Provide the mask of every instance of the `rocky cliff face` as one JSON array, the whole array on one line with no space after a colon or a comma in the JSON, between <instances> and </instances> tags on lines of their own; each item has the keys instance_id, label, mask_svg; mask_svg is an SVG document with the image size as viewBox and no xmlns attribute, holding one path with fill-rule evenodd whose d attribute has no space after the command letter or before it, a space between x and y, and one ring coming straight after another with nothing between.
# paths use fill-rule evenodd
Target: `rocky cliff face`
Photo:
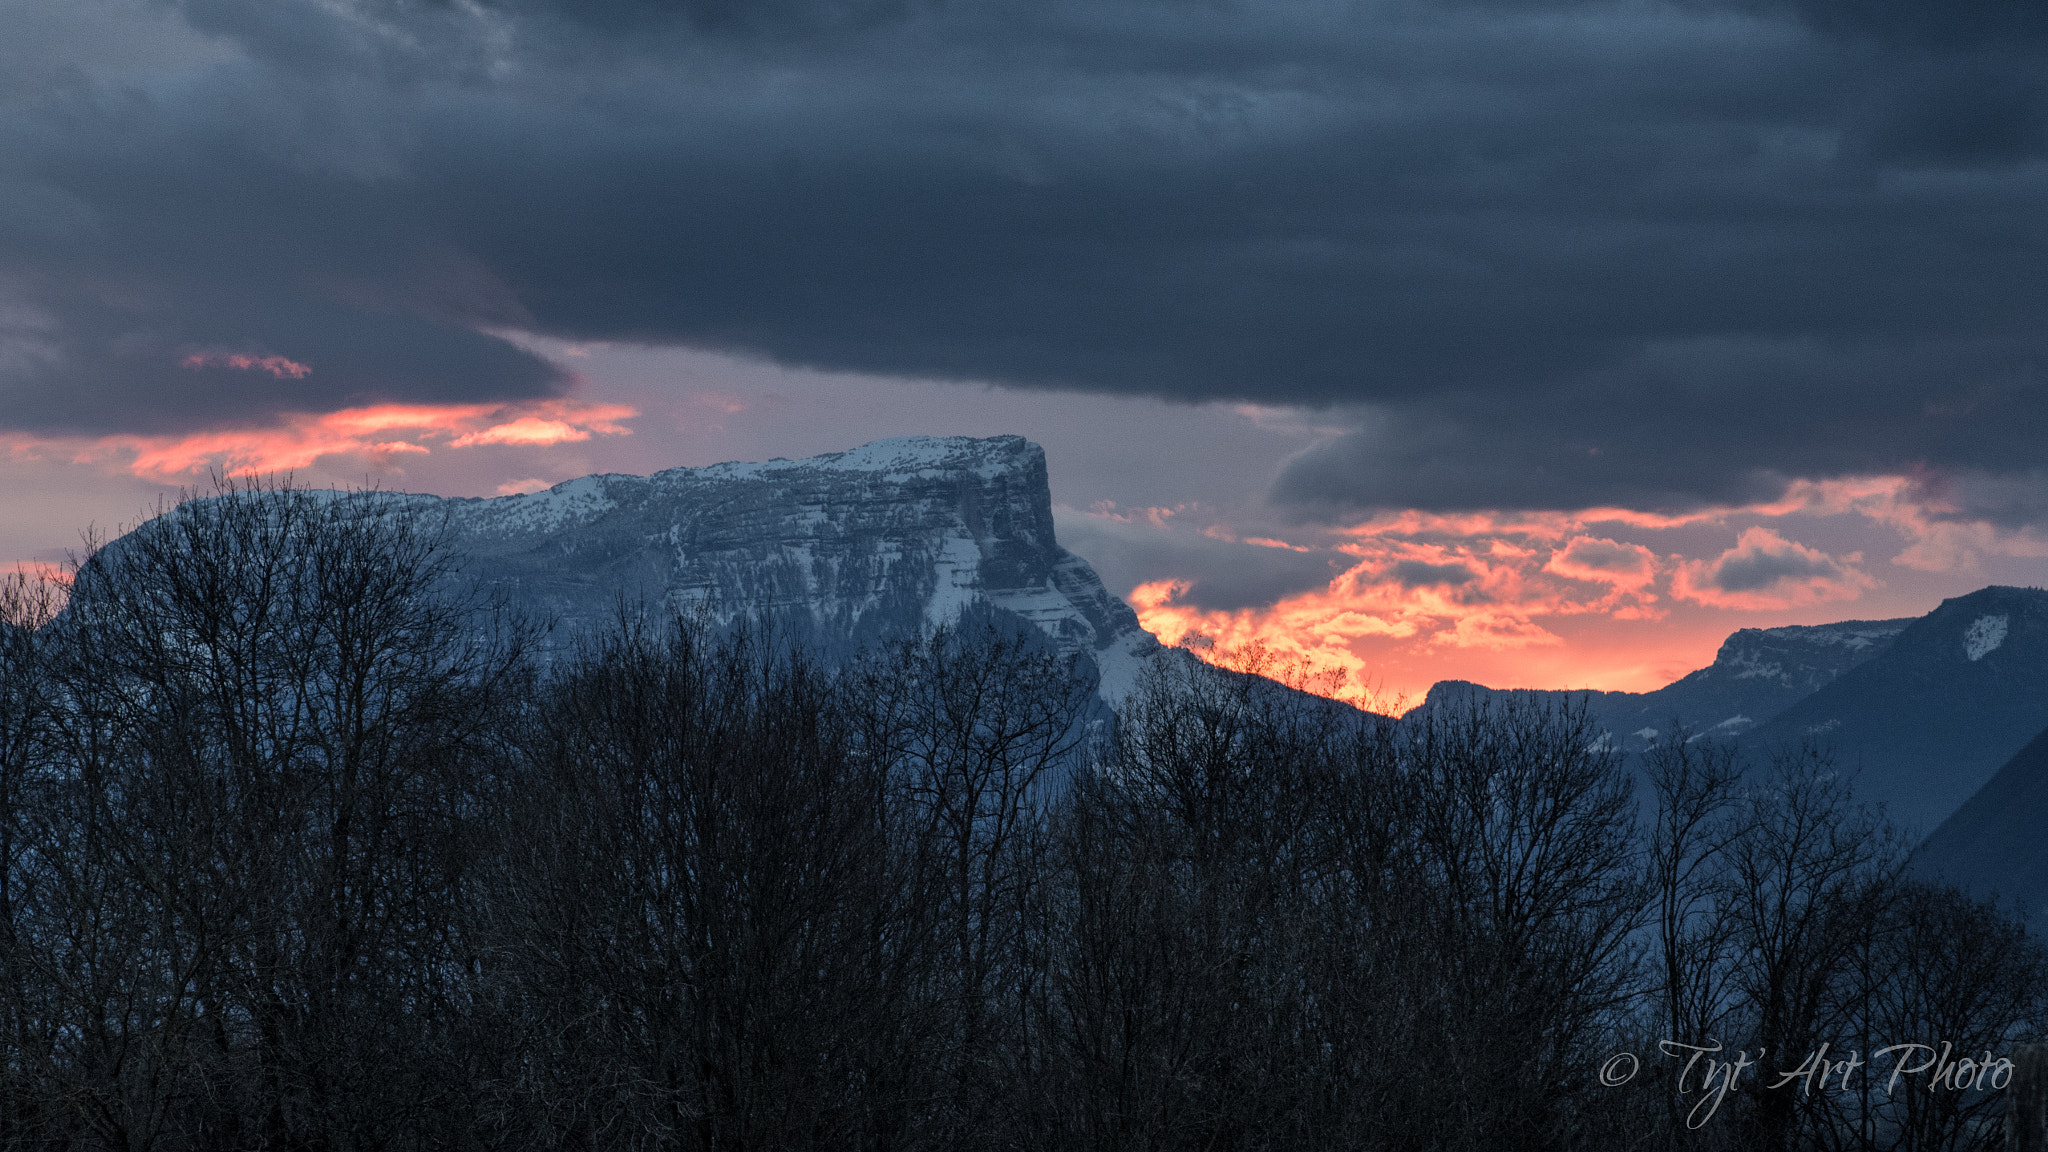
<instances>
[{"instance_id":1,"label":"rocky cliff face","mask_svg":"<svg viewBox=\"0 0 2048 1152\"><path fill-rule=\"evenodd\" d=\"M705 611L721 621L749 615L838 653L954 620L971 607L1021 616L1066 652L1087 654L1102 674L1104 697L1119 700L1160 647L1084 561L1061 548L1055 540L1044 451L1019 436L987 438L898 438L815 458L672 469L649 476L598 475L567 482L543 493L487 499L413 498L448 513L469 575L506 593L514 602L559 620L564 635L608 620L621 605L660 611Z\"/></svg>"}]
</instances>

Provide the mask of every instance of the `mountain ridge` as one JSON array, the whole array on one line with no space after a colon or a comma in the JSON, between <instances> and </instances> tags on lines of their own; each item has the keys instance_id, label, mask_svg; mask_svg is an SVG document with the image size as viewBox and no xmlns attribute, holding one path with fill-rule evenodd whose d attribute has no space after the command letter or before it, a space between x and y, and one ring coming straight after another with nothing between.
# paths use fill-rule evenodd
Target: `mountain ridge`
<instances>
[{"instance_id":1,"label":"mountain ridge","mask_svg":"<svg viewBox=\"0 0 2048 1152\"><path fill-rule=\"evenodd\" d=\"M1949 599L1922 617L1738 630L1722 644L1714 663L1650 693L1491 689L1456 680L1433 684L1423 708L1511 693L1580 702L1620 752L1640 754L1668 735L1674 717L1696 737L1728 738L1758 761L1799 746L1819 746L1855 777L1858 797L1884 806L1895 821L1916 834L1935 828L1956 813L2048 722L2048 589L1995 585Z\"/></svg>"},{"instance_id":2,"label":"mountain ridge","mask_svg":"<svg viewBox=\"0 0 2048 1152\"><path fill-rule=\"evenodd\" d=\"M1816 740L1831 748L1841 766L1856 772L1859 796L1885 805L1901 826L1926 834L1952 815L2048 723L2048 589L1994 585L1947 600L1900 632L1881 656L1859 665L1742 736L1739 743L1759 752Z\"/></svg>"},{"instance_id":3,"label":"mountain ridge","mask_svg":"<svg viewBox=\"0 0 2048 1152\"><path fill-rule=\"evenodd\" d=\"M1933 831L1914 853L1911 866L1920 874L1960 885L1980 897L1995 897L2030 918L2048 916L2048 851L2043 851L2041 832L2048 823L2048 727L2044 729L1992 775L1991 779Z\"/></svg>"},{"instance_id":4,"label":"mountain ridge","mask_svg":"<svg viewBox=\"0 0 2048 1152\"><path fill-rule=\"evenodd\" d=\"M1666 734L1675 720L1695 733L1733 737L1754 728L1851 669L1882 654L1913 618L1877 621L1853 620L1827 624L1738 629L1723 641L1713 663L1650 692L1549 689L1494 689L1464 681L1438 681L1415 711L1509 692L1582 702L1595 721L1608 731L1617 749L1641 753Z\"/></svg>"},{"instance_id":5,"label":"mountain ridge","mask_svg":"<svg viewBox=\"0 0 2048 1152\"><path fill-rule=\"evenodd\" d=\"M760 620L829 654L845 654L982 612L1019 622L1093 666L1104 702L1115 707L1164 649L1084 560L1057 542L1044 449L1013 436L892 438L816 457L673 468L642 477L607 472L564 481L542 492L488 498L387 494L411 509L443 513L467 577L540 618L561 622L552 644L609 622L621 608ZM1725 638L1712 663L1650 693L1501 690L1461 681L1439 681L1410 715L1506 693L1582 702L1615 750L1635 755L1668 738L1674 719L1698 736L1729 738L1757 753L1816 739L1833 744L1844 767L1861 771L1860 790L1916 829L1940 825L2048 722L2048 591L1995 586L1947 600L1927 617L1738 629Z\"/></svg>"}]
</instances>

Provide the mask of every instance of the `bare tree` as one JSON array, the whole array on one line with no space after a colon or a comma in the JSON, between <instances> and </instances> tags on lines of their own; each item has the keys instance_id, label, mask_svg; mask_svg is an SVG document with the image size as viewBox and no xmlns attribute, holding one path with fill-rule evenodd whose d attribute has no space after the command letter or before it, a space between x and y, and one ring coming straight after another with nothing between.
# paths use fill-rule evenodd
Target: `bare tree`
<instances>
[{"instance_id":1,"label":"bare tree","mask_svg":"<svg viewBox=\"0 0 2048 1152\"><path fill-rule=\"evenodd\" d=\"M1436 1142L1471 1145L1509 1140L1535 1147L1556 1147L1571 1138L1571 1103L1587 1093L1592 1072L1591 1045L1634 990L1635 953L1631 941L1641 904L1632 862L1633 826L1629 783L1615 755L1588 722L1582 706L1515 697L1433 713L1410 733L1403 758L1420 791L1418 838L1433 909L1416 923L1441 957L1433 988L1419 991L1418 1002L1440 1022L1443 1044L1428 1054L1438 1074L1494 1090L1444 1103Z\"/></svg>"},{"instance_id":2,"label":"bare tree","mask_svg":"<svg viewBox=\"0 0 2048 1152\"><path fill-rule=\"evenodd\" d=\"M1579 706L1517 696L1394 721L1294 690L1306 674L1252 652L1228 672L1167 655L1111 717L1082 669L1027 626L983 615L832 668L758 628L627 616L540 676L523 660L521 630L465 584L439 530L403 498L229 483L83 559L68 593L17 578L0 591L0 1147L90 1149L941 1149L1586 1149L1648 1146L1954 1150L1986 1146L1987 1093L1769 1090L1819 1046L1926 1040L1996 1052L2048 1024L2048 959L2021 927L1952 891L1901 879L1897 838L1810 749L1750 774L1727 749L1679 737L1651 753L1642 829L1619 761ZM1716 1133L1688 1133L1657 1089L1611 1092L1595 1078L1607 1041L1634 1029L1766 1050Z\"/></svg>"},{"instance_id":3,"label":"bare tree","mask_svg":"<svg viewBox=\"0 0 2048 1152\"><path fill-rule=\"evenodd\" d=\"M1297 698L1266 680L1183 661L1159 661L1126 702L1111 755L1084 781L1062 813L1058 841L1060 884L1046 1033L1058 1048L1068 1113L1062 1132L1080 1147L1244 1147L1261 1138L1283 1143L1291 1086L1275 1076L1304 1037L1302 989L1278 990L1303 935L1291 929L1301 906L1306 795L1297 785L1311 778L1320 741L1333 727L1290 724ZM1337 714L1316 704L1308 710L1317 719Z\"/></svg>"},{"instance_id":4,"label":"bare tree","mask_svg":"<svg viewBox=\"0 0 2048 1152\"><path fill-rule=\"evenodd\" d=\"M1726 848L1728 866L1716 898L1733 930L1735 984L1742 1019L1759 1051L1754 1076L1761 1089L1749 1094L1740 1117L1747 1146L1773 1150L1793 1147L1802 1133L1827 1123L1828 1095L1785 1088L1786 1079L1825 1044L1840 1041L1852 1028L1852 998L1843 996L1859 949L1887 913L1905 857L1896 836L1878 815L1853 802L1847 783L1824 750L1809 746L1775 753L1768 777L1751 783L1740 795L1742 824Z\"/></svg>"},{"instance_id":5,"label":"bare tree","mask_svg":"<svg viewBox=\"0 0 2048 1152\"><path fill-rule=\"evenodd\" d=\"M38 942L47 870L36 848L44 841L39 826L54 781L51 748L53 708L46 676L47 637L41 634L62 603L62 591L47 577L16 574L0 577L0 1045L8 1053L0 1068L0 1148L20 1148L53 1136L50 1113L58 1106L47 1091L56 1040L48 997L50 985Z\"/></svg>"},{"instance_id":6,"label":"bare tree","mask_svg":"<svg viewBox=\"0 0 2048 1152\"><path fill-rule=\"evenodd\" d=\"M1039 977L1030 938L1040 876L1039 836L1045 805L1067 781L1089 732L1083 723L1095 685L1081 676L1075 658L1059 654L1028 623L970 619L884 651L850 669L847 690L864 711L863 749L883 765L902 800L900 834L920 906L930 915L935 949L930 988L953 1034L935 1056L949 1081L939 1113L958 1139L986 1138L1005 1096L995 1086L1031 1060L1023 1006Z\"/></svg>"},{"instance_id":7,"label":"bare tree","mask_svg":"<svg viewBox=\"0 0 2048 1152\"><path fill-rule=\"evenodd\" d=\"M439 1077L436 1021L448 1018L473 793L495 737L498 709L522 681L521 643L463 593L439 526L419 519L400 498L222 481L212 498L187 501L79 564L57 637L64 740L75 804L52 857L65 860L73 917L64 966L72 975L79 1105L104 1140L119 1147L253 1141L334 1148L372 1147L422 1125L451 1087Z\"/></svg>"},{"instance_id":8,"label":"bare tree","mask_svg":"<svg viewBox=\"0 0 2048 1152\"><path fill-rule=\"evenodd\" d=\"M1703 1045L1728 1037L1725 1027L1733 1010L1731 946L1736 925L1725 904L1728 845L1741 833L1733 804L1746 767L1732 746L1701 739L1674 720L1669 737L1644 753L1644 776L1653 791L1655 811L1644 833L1647 877L1655 935L1657 1033L1647 1041ZM1665 1092L1666 1120L1674 1135L1690 1131L1685 1121L1693 1102Z\"/></svg>"},{"instance_id":9,"label":"bare tree","mask_svg":"<svg viewBox=\"0 0 2048 1152\"><path fill-rule=\"evenodd\" d=\"M890 816L884 766L859 756L830 677L801 654L779 651L745 630L721 639L686 623L658 632L627 620L557 676L547 693L509 816L492 906L493 974L521 1044L496 1092L507 1137L548 1147L747 1149L863 1147L882 1113L902 1109L883 1082L904 1007L894 970L919 944L900 929L887 832Z\"/></svg>"},{"instance_id":10,"label":"bare tree","mask_svg":"<svg viewBox=\"0 0 2048 1152\"><path fill-rule=\"evenodd\" d=\"M1863 1031L1891 1045L1909 1045L1884 1058L1870 1058L1870 1076L1860 1084L1863 1091L1843 1099L1842 1136L1835 1146L1849 1148L1878 1147L1906 1152L1952 1152L2003 1147L2003 1100L1987 1087L1989 1068L2016 1043L2038 1041L2048 1029L2048 950L2020 924L2002 915L1994 901L1974 899L1955 887L1915 879L1902 881L1879 928L1856 1007L1867 1017ZM1894 1071L1921 1068L1891 1084Z\"/></svg>"}]
</instances>

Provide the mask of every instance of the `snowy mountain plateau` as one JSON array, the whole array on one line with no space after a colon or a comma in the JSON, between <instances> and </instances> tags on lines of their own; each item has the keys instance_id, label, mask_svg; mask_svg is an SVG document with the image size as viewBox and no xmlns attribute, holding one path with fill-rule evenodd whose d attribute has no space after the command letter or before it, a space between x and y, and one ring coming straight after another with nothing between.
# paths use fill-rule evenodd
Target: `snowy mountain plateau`
<instances>
[{"instance_id":1,"label":"snowy mountain plateau","mask_svg":"<svg viewBox=\"0 0 2048 1152\"><path fill-rule=\"evenodd\" d=\"M1085 562L1056 543L1044 452L1020 436L906 437L812 458L670 469L649 476L593 475L531 494L479 499L419 498L446 512L467 575L505 594L512 603L557 621L557 634L568 636L611 619L620 608L709 614L720 622L745 615L835 654L957 620L970 605L1029 621L1065 653L1085 655L1101 674L1101 695L1113 705L1129 691L1145 662L1165 651Z\"/></svg>"}]
</instances>

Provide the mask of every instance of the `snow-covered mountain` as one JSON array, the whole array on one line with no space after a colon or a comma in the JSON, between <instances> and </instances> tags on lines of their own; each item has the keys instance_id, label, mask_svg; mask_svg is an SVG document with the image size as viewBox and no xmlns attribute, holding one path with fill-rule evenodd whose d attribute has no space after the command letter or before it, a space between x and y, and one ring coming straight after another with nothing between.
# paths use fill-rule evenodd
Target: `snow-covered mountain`
<instances>
[{"instance_id":1,"label":"snow-covered mountain","mask_svg":"<svg viewBox=\"0 0 2048 1152\"><path fill-rule=\"evenodd\" d=\"M1903 629L1881 653L1795 703L1741 739L1758 753L1814 740L1831 748L1841 766L1856 773L1859 795L1886 804L1894 821L1923 834L1940 825L2048 724L2048 590L1993 585L1949 600Z\"/></svg>"},{"instance_id":2,"label":"snow-covered mountain","mask_svg":"<svg viewBox=\"0 0 2048 1152\"><path fill-rule=\"evenodd\" d=\"M1882 654L1913 619L1846 621L1822 625L1740 629L1725 639L1712 664L1657 690L1645 693L1541 690L1538 695L1582 700L1592 720L1608 732L1614 747L1636 753L1669 736L1675 722L1695 734L1732 737L1760 726L1854 668ZM1444 706L1453 701L1508 693L1461 681L1443 681L1432 686L1421 709Z\"/></svg>"},{"instance_id":3,"label":"snow-covered mountain","mask_svg":"<svg viewBox=\"0 0 2048 1152\"><path fill-rule=\"evenodd\" d=\"M1582 700L1590 718L1624 752L1639 752L1670 735L1674 718L1698 735L1733 738L1757 763L1804 744L1827 749L1842 768L1853 773L1859 797L1885 805L1893 819L1910 832L1926 833L1951 816L2048 723L2048 590L1994 586L1948 600L1923 618L1740 630L1725 641L1713 664L1651 693L1543 691L1534 695ZM1509 693L1454 680L1433 685L1423 707L1443 707L1456 701Z\"/></svg>"},{"instance_id":4,"label":"snow-covered mountain","mask_svg":"<svg viewBox=\"0 0 2048 1152\"><path fill-rule=\"evenodd\" d=\"M447 512L467 574L507 594L514 603L556 619L563 635L611 619L620 604L655 610L707 611L718 620L750 615L835 652L914 633L924 626L953 621L971 605L1027 619L1066 652L1087 654L1102 674L1102 695L1114 704L1130 689L1144 663L1164 650L1084 561L1061 548L1055 538L1043 449L1016 435L989 438L896 438L813 458L671 469L648 476L594 475L531 494L484 499L412 498Z\"/></svg>"}]
</instances>

